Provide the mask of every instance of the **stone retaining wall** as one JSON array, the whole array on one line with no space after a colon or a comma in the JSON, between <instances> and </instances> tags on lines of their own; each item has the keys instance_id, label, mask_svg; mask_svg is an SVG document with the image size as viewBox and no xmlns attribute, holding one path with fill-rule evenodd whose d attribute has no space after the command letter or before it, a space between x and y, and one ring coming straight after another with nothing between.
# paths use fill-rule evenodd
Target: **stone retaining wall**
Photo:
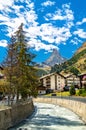
<instances>
[{"instance_id":1,"label":"stone retaining wall","mask_svg":"<svg viewBox=\"0 0 86 130\"><path fill-rule=\"evenodd\" d=\"M7 130L8 128L13 126L17 124L23 120L28 116L31 115L34 109L34 106L32 101L28 101L30 102L25 102L18 104L14 105L11 107L4 107L4 109L1 109L0 112L0 130Z\"/></svg>"},{"instance_id":2,"label":"stone retaining wall","mask_svg":"<svg viewBox=\"0 0 86 130\"><path fill-rule=\"evenodd\" d=\"M35 98L34 101L35 102L48 103L53 104L60 105L67 108L71 110L81 117L81 118L86 124L86 103L84 103L77 101L63 99L57 98L46 98L48 97L44 98L40 97L42 98Z\"/></svg>"}]
</instances>

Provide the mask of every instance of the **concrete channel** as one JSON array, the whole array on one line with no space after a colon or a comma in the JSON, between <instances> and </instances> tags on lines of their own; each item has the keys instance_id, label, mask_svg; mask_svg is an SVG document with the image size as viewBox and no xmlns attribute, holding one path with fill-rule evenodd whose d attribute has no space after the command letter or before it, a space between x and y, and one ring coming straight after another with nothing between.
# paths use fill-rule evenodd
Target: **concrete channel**
<instances>
[{"instance_id":1,"label":"concrete channel","mask_svg":"<svg viewBox=\"0 0 86 130\"><path fill-rule=\"evenodd\" d=\"M58 105L45 103L38 103L38 102L34 104L35 106L35 110L32 116L26 119L19 124L13 128L9 129L10 130L86 130L86 126L84 122L80 119L80 117L70 110L66 108L62 107Z\"/></svg>"}]
</instances>

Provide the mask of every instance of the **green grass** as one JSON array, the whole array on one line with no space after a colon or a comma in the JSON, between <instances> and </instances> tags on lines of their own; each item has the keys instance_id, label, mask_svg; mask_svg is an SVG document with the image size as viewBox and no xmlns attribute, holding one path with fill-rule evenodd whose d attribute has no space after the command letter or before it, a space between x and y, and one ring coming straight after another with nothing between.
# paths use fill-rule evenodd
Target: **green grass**
<instances>
[{"instance_id":1,"label":"green grass","mask_svg":"<svg viewBox=\"0 0 86 130\"><path fill-rule=\"evenodd\" d=\"M86 90L85 89L81 89L77 91L76 96L79 96L86 97Z\"/></svg>"},{"instance_id":2,"label":"green grass","mask_svg":"<svg viewBox=\"0 0 86 130\"><path fill-rule=\"evenodd\" d=\"M56 95L59 96L69 96L70 95L69 92L70 91L66 92L56 92Z\"/></svg>"},{"instance_id":3,"label":"green grass","mask_svg":"<svg viewBox=\"0 0 86 130\"><path fill-rule=\"evenodd\" d=\"M69 92L55 92L56 96L69 96L70 95ZM48 94L45 96L51 96L53 94L51 93L52 94Z\"/></svg>"},{"instance_id":4,"label":"green grass","mask_svg":"<svg viewBox=\"0 0 86 130\"><path fill-rule=\"evenodd\" d=\"M70 95L69 91L65 92L55 92L56 96L70 96ZM79 91L80 90L76 90L76 92L75 96L79 96L79 93L78 95ZM46 96L52 96L52 92L51 94L47 94ZM86 94L85 92L85 94L81 94L80 96L85 96Z\"/></svg>"}]
</instances>

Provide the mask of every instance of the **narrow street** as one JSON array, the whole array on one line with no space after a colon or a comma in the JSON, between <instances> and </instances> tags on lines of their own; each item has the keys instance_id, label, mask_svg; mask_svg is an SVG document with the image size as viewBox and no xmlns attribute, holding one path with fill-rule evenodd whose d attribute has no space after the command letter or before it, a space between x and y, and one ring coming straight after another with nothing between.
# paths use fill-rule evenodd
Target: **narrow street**
<instances>
[{"instance_id":1,"label":"narrow street","mask_svg":"<svg viewBox=\"0 0 86 130\"><path fill-rule=\"evenodd\" d=\"M84 125L84 124L76 114L75 114L71 111L65 108L55 105L49 104L39 103L35 103L35 111L33 115L29 118L28 118L21 123L17 126L14 128L9 129L12 130L86 130L86 125Z\"/></svg>"}]
</instances>

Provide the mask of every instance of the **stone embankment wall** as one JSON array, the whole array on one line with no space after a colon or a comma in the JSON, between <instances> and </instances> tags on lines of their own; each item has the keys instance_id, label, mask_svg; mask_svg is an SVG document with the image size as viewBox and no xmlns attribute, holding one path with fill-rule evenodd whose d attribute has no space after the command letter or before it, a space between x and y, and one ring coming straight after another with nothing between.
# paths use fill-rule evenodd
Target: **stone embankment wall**
<instances>
[{"instance_id":1,"label":"stone embankment wall","mask_svg":"<svg viewBox=\"0 0 86 130\"><path fill-rule=\"evenodd\" d=\"M81 118L86 124L86 103L84 103L77 101L72 100L68 100L61 98L63 99L57 98L46 98L48 97L44 98L40 97L42 98L35 98L34 101L35 102L47 103L59 105L63 107L65 107L71 110L81 117Z\"/></svg>"},{"instance_id":2,"label":"stone embankment wall","mask_svg":"<svg viewBox=\"0 0 86 130\"><path fill-rule=\"evenodd\" d=\"M31 115L34 109L34 106L32 100L28 102L25 102L13 105L12 107L5 107L0 109L0 130L7 130L8 128L13 126L17 124L23 120L28 116Z\"/></svg>"}]
</instances>

